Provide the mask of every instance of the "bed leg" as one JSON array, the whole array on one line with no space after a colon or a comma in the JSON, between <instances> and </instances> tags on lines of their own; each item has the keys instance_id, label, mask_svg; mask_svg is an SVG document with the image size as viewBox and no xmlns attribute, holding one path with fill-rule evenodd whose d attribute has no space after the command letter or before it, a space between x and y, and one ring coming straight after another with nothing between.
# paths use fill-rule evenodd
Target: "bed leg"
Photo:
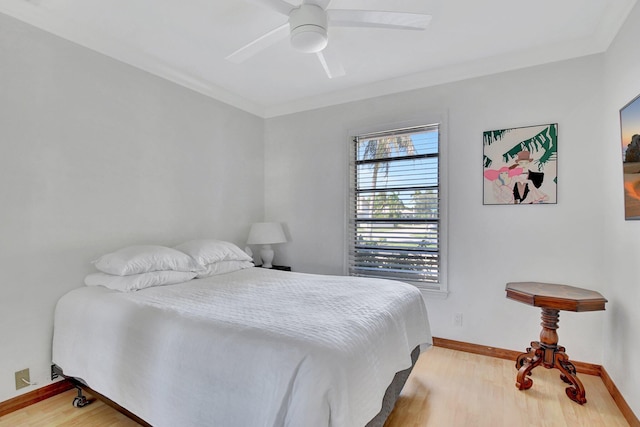
<instances>
[{"instance_id":1,"label":"bed leg","mask_svg":"<svg viewBox=\"0 0 640 427\"><path fill-rule=\"evenodd\" d=\"M74 399L72 405L77 408L81 408L91 403L83 394L82 390L79 386L75 386L77 390L78 394Z\"/></svg>"}]
</instances>

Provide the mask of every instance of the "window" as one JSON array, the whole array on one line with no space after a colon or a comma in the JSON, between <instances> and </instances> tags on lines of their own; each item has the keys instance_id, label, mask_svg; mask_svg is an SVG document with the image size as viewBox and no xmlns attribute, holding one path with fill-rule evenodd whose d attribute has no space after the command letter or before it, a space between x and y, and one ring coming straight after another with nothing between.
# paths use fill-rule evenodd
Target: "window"
<instances>
[{"instance_id":1,"label":"window","mask_svg":"<svg viewBox=\"0 0 640 427\"><path fill-rule=\"evenodd\" d=\"M441 220L439 162L439 124L357 136L353 142L351 169L350 204L349 274L356 276L391 278L415 283L424 287L439 290L442 277L441 260Z\"/></svg>"}]
</instances>

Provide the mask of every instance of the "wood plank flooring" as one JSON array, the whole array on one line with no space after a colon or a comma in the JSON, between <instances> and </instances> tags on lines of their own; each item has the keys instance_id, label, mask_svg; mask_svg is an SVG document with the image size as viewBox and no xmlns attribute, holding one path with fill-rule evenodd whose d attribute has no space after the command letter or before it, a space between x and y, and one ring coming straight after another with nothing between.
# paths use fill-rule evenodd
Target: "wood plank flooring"
<instances>
[{"instance_id":1,"label":"wood plank flooring","mask_svg":"<svg viewBox=\"0 0 640 427\"><path fill-rule=\"evenodd\" d=\"M0 427L55 427L60 426L105 427L139 427L139 424L102 402L97 400L82 408L76 408L72 406L72 401L77 394L76 390L72 389L18 411L11 413L0 418ZM91 398L90 394L86 394L87 398Z\"/></svg>"},{"instance_id":2,"label":"wood plank flooring","mask_svg":"<svg viewBox=\"0 0 640 427\"><path fill-rule=\"evenodd\" d=\"M520 391L515 386L516 373L514 361L433 347L421 355L385 427L517 427L524 426L559 427L569 426L592 427L629 426L599 376L577 374L586 389L587 404L581 406L570 400L565 393L566 384L559 379L559 370L550 370L540 367L535 368L532 375L533 385L530 390Z\"/></svg>"},{"instance_id":3,"label":"wood plank flooring","mask_svg":"<svg viewBox=\"0 0 640 427\"><path fill-rule=\"evenodd\" d=\"M480 355L433 347L421 355L385 427L523 427L530 426L553 427L573 426L588 427L629 426L598 376L578 374L586 389L587 404L581 406L568 399L565 394L565 384L559 378L559 371L536 368L532 377L534 384L530 390L520 391L515 388L515 372L514 362ZM82 408L74 408L71 404L76 392L72 390L0 418L0 427L41 427L64 426L103 427L136 427L140 425L99 401Z\"/></svg>"}]
</instances>

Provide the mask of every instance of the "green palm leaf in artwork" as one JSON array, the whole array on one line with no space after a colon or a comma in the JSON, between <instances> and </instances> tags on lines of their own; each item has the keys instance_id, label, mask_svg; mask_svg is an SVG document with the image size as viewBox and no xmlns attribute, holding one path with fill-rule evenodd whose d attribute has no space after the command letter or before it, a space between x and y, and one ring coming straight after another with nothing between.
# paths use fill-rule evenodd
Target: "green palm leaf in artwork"
<instances>
[{"instance_id":1,"label":"green palm leaf in artwork","mask_svg":"<svg viewBox=\"0 0 640 427\"><path fill-rule=\"evenodd\" d=\"M492 159L485 155L483 155L484 161L483 160L484 167L485 169L490 167L493 162Z\"/></svg>"},{"instance_id":2,"label":"green palm leaf in artwork","mask_svg":"<svg viewBox=\"0 0 640 427\"><path fill-rule=\"evenodd\" d=\"M501 130L485 131L483 134L483 143L486 147L487 146L491 145L492 143L501 139L511 130L509 129L504 129L506 130Z\"/></svg>"},{"instance_id":3,"label":"green palm leaf in artwork","mask_svg":"<svg viewBox=\"0 0 640 427\"><path fill-rule=\"evenodd\" d=\"M544 129L532 138L522 141L503 154L503 159L505 163L517 157L517 154L522 151L537 152L542 151L543 153L537 162L538 164L538 170L542 170L547 162L555 158L557 151L557 126L553 123Z\"/></svg>"},{"instance_id":4,"label":"green palm leaf in artwork","mask_svg":"<svg viewBox=\"0 0 640 427\"><path fill-rule=\"evenodd\" d=\"M511 129L505 129L499 130L487 131L483 132L483 146L489 146L495 142L502 139L505 135L511 131ZM483 163L485 168L489 168L493 164L493 160L488 156L484 155Z\"/></svg>"}]
</instances>

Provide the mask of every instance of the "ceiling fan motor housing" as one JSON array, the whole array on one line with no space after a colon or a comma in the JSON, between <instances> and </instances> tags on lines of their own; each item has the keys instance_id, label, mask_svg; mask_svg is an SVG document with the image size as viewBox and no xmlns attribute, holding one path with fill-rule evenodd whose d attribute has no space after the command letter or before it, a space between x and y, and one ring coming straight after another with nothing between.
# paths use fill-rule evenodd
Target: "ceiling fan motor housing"
<instances>
[{"instance_id":1,"label":"ceiling fan motor housing","mask_svg":"<svg viewBox=\"0 0 640 427\"><path fill-rule=\"evenodd\" d=\"M319 6L312 4L304 4L299 7L292 10L289 16L290 34L291 45L296 49L302 52L309 53L313 53L321 51L327 46L328 38L327 31L328 21L326 12Z\"/></svg>"}]
</instances>

